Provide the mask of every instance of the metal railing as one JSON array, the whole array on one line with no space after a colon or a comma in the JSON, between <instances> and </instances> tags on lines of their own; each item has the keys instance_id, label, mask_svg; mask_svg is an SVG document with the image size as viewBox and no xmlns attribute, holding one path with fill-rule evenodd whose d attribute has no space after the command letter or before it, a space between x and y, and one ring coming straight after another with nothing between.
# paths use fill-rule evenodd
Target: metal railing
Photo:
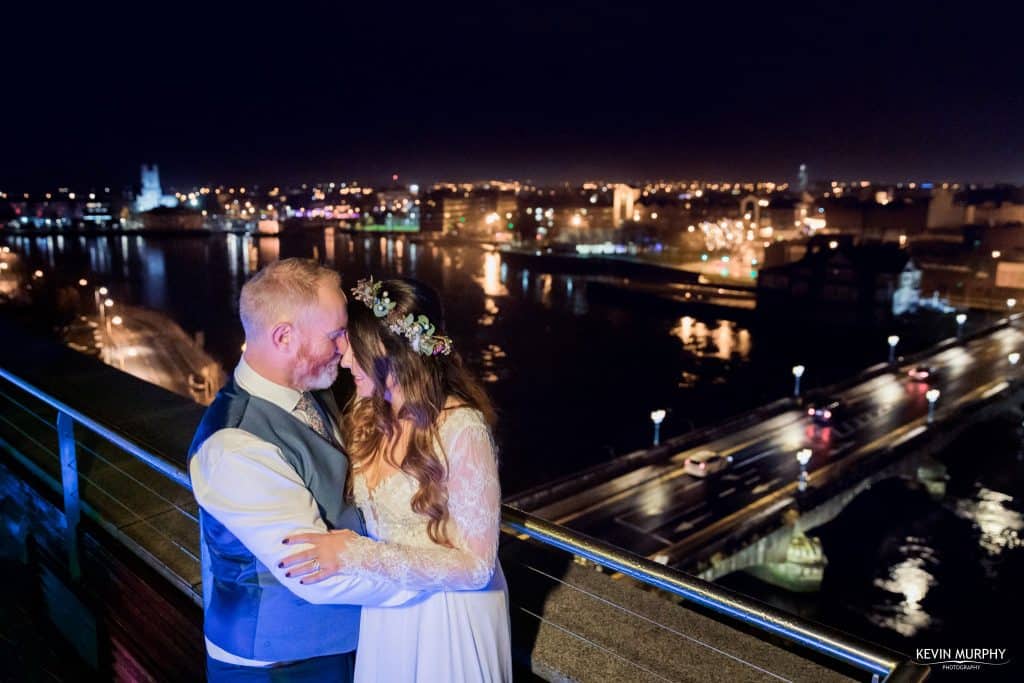
<instances>
[{"instance_id":1,"label":"metal railing","mask_svg":"<svg viewBox=\"0 0 1024 683\"><path fill-rule=\"evenodd\" d=\"M925 680L929 668L918 665L895 653L810 622L679 571L662 565L581 533L536 517L511 506L502 505L502 522L511 532L587 560L597 565L625 575L769 634L781 637L872 675L875 682L902 683ZM122 435L46 393L1 367L0 376L23 391L57 410L56 426L60 456L69 567L72 578L79 579L78 529L81 513L74 427L77 423L137 458L157 472L190 491L189 477L182 469L145 450Z\"/></svg>"}]
</instances>

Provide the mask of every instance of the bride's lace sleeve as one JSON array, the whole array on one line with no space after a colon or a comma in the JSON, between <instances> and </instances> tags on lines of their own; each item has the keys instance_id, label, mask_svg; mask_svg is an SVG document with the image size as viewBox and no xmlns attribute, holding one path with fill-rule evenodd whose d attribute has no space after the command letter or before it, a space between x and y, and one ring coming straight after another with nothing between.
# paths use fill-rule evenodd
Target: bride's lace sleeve
<instances>
[{"instance_id":1,"label":"bride's lace sleeve","mask_svg":"<svg viewBox=\"0 0 1024 683\"><path fill-rule=\"evenodd\" d=\"M341 573L354 573L388 579L407 588L422 590L474 590L487 586L495 569L500 523L500 491L494 445L488 428L480 421L460 428L447 449L449 468L448 488L449 536L453 547L417 547L359 537L351 542L342 557L344 565Z\"/></svg>"}]
</instances>

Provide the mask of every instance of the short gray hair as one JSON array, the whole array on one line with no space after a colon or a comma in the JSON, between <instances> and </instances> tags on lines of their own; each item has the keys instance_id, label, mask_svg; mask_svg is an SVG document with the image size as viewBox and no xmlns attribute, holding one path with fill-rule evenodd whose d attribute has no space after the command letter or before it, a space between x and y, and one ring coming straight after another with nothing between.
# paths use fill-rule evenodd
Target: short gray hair
<instances>
[{"instance_id":1,"label":"short gray hair","mask_svg":"<svg viewBox=\"0 0 1024 683\"><path fill-rule=\"evenodd\" d=\"M241 291L239 302L240 318L247 337L259 330L263 330L283 320L295 320L309 306L317 301L320 287L324 285L341 288L341 277L339 273L310 259L300 258L289 258L270 263L246 282Z\"/></svg>"}]
</instances>

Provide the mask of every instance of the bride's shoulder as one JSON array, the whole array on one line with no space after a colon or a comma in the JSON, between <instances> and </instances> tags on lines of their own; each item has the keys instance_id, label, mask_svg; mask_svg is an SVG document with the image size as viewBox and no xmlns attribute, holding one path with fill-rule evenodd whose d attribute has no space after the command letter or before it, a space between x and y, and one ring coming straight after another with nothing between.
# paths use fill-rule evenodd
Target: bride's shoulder
<instances>
[{"instance_id":1,"label":"bride's shoulder","mask_svg":"<svg viewBox=\"0 0 1024 683\"><path fill-rule=\"evenodd\" d=\"M475 426L490 430L483 415L480 411L462 403L457 399L449 398L445 408L441 413L439 429L442 433L453 436L466 428Z\"/></svg>"}]
</instances>

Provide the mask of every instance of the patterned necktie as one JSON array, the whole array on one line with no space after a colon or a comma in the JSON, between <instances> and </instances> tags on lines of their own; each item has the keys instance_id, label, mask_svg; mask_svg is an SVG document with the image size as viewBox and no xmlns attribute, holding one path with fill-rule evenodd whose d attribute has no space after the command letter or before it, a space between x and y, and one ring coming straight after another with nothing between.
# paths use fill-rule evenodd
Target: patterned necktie
<instances>
[{"instance_id":1,"label":"patterned necktie","mask_svg":"<svg viewBox=\"0 0 1024 683\"><path fill-rule=\"evenodd\" d=\"M334 443L333 437L329 432L327 427L314 401L308 393L303 392L294 410L302 415L308 425L318 434L330 443Z\"/></svg>"}]
</instances>

